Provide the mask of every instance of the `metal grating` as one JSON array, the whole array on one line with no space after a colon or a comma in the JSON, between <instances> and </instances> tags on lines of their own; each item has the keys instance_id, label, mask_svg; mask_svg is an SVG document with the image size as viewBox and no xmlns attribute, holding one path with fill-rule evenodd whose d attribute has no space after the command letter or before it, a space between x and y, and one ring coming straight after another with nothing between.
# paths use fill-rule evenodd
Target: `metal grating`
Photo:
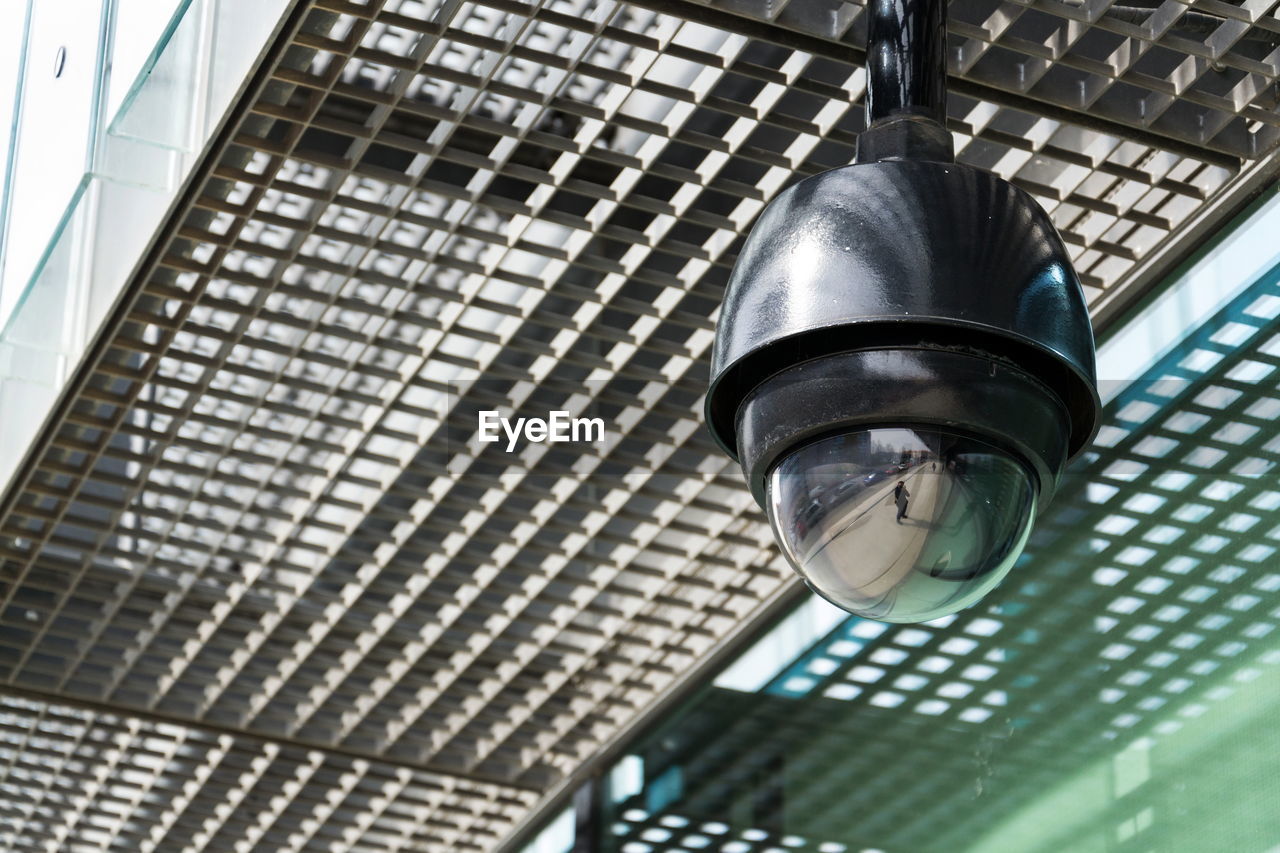
<instances>
[{"instance_id":1,"label":"metal grating","mask_svg":"<svg viewBox=\"0 0 1280 853\"><path fill-rule=\"evenodd\" d=\"M1274 2L1177 2L1173 0L1014 0L954 0L949 5L950 90L1012 106L1026 104L1031 112L1062 119L1073 114L1092 124L1109 123L1130 129L1127 135L1159 137L1244 157L1260 157L1280 144L1280 92L1276 86L1280 57L1280 23ZM693 18L700 1L746 20L765 21L807 38L789 41L819 55L840 53L866 41L861 5L833 0L809 3L745 0L667 0L660 8L685 10Z\"/></svg>"},{"instance_id":2,"label":"metal grating","mask_svg":"<svg viewBox=\"0 0 1280 853\"><path fill-rule=\"evenodd\" d=\"M716 307L742 234L769 198L797 177L851 161L864 79L854 50L790 28L686 3L669 6L699 21L618 2L315 2L301 3L101 338L0 509L0 682L31 701L114 714L127 725L168 724L367 764L386 779L405 769L504 800L458 830L411 830L408 848L448 850L504 834L531 798L571 771L792 579L737 474L701 431L700 397ZM1250 172L1216 142L1151 128L1036 113L1034 100L961 84L949 107L962 161L993 169L1037 195L1063 232L1094 301L1113 294L1136 265L1159 254ZM607 441L587 455L476 446L476 410L600 412L612 426ZM13 773L1 779L36 799L11 828L14 850L57 848L29 824L54 806ZM68 847L133 849L130 833L105 836L77 825ZM196 784L243 791L242 767L218 764ZM160 832L157 849L199 849L205 842ZM319 849L320 842L294 834L271 849ZM337 810L320 819L331 835L356 818ZM858 26L857 7L839 7L845 37ZM385 849L383 842L357 838L349 849Z\"/></svg>"},{"instance_id":3,"label":"metal grating","mask_svg":"<svg viewBox=\"0 0 1280 853\"><path fill-rule=\"evenodd\" d=\"M327 753L188 727L10 697L0 700L0 793L0 842L6 850L121 849L148 853L171 850L264 851L320 849L414 850L431 843L453 850L489 850L497 840L493 832L529 808L535 795Z\"/></svg>"}]
</instances>

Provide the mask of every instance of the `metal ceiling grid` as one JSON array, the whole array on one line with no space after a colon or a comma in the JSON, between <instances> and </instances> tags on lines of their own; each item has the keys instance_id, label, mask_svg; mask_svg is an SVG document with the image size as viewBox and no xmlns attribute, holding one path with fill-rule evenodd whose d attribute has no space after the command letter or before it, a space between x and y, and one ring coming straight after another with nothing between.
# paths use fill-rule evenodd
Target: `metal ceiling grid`
<instances>
[{"instance_id":1,"label":"metal ceiling grid","mask_svg":"<svg viewBox=\"0 0 1280 853\"><path fill-rule=\"evenodd\" d=\"M669 235L666 252L728 268L733 257L707 259L707 252L735 239L774 192L797 177L850 163L861 118L864 72L850 63L857 50L832 44L816 56L631 8L620 23L594 28L582 20L500 1L497 8L533 16L532 37L599 31L590 49L613 60L604 66L593 53L573 67L560 92L545 97L539 90L504 77L501 88L512 118L515 104L543 106L543 112L525 110L525 125L494 124L495 98L476 111L461 102L442 108L455 94L449 85L483 87L484 80L446 66L458 58L447 51L427 61L422 72L433 84L427 102L408 101L379 133L378 145L392 161L426 153L440 164L421 185L449 198L472 200L515 215L551 219L583 234L595 233L597 221L641 218L632 234L603 228L599 235L651 247L656 238L646 230L680 221L684 235ZM1170 142L1170 151L1126 140L1123 125L1110 125L1111 134L960 94L951 97L950 119L961 161L993 170L1028 190L1044 204L1071 247L1078 271L1092 294L1114 282L1228 181L1240 162L1203 148ZM363 52L348 75L356 84L339 85L315 125L359 137L352 118L364 117L342 98L367 98L357 81L380 77L369 67L392 68L411 42L403 41L384 52ZM460 185L502 171L543 189L528 198ZM521 51L543 76L564 63L554 51ZM439 121L459 123L449 145L422 144ZM488 240L504 246L518 237L489 233ZM545 256L549 248L521 246Z\"/></svg>"},{"instance_id":2,"label":"metal ceiling grid","mask_svg":"<svg viewBox=\"0 0 1280 853\"><path fill-rule=\"evenodd\" d=\"M142 853L171 850L270 851L315 849L412 850L430 842L452 849L487 850L498 840L492 832L529 808L537 796L362 760L199 729L5 696L0 702L0 765L3 769L0 841L6 850L125 849Z\"/></svg>"},{"instance_id":3,"label":"metal ceiling grid","mask_svg":"<svg viewBox=\"0 0 1280 853\"><path fill-rule=\"evenodd\" d=\"M1271 516L1280 504L1274 480L1280 449L1274 428L1280 397L1273 379L1280 364L1280 269L1275 269L1151 371L1159 380L1134 384L1108 409L1099 441L1068 477L1015 571L981 606L925 625L895 626L848 617L754 695L712 689L625 749L643 757L648 787L621 801L608 849L653 853L701 847L757 853L773 849L923 851L967 850L1005 819L1101 759L1106 763L1135 739L1171 737L1279 666L1280 576L1275 566L1280 530ZM681 782L665 796L658 782L671 767ZM1061 840L1046 837L1040 850L1056 850ZM1117 824L1132 813L1117 805ZM799 829L784 841L783 827Z\"/></svg>"},{"instance_id":4,"label":"metal ceiling grid","mask_svg":"<svg viewBox=\"0 0 1280 853\"><path fill-rule=\"evenodd\" d=\"M615 2L360 3L301 3L137 284L112 319L0 514L0 676L24 696L234 737L239 730L284 750L297 749L502 788L514 803L562 778L791 579L753 502L700 429L700 396L715 309L742 232L772 195L796 177L851 161L864 73L844 59L798 50L782 28L771 41ZM950 104L961 160L992 168L1036 194L1052 212L1096 298L1234 181L1235 160L1173 140L1168 150L959 93ZM604 413L615 427L603 450L582 458L533 448L516 458L474 445L475 410L529 406ZM475 831L497 836L519 816L516 806L480 820ZM235 789L238 778L216 767L208 778ZM446 834L412 844L453 850Z\"/></svg>"},{"instance_id":5,"label":"metal ceiling grid","mask_svg":"<svg viewBox=\"0 0 1280 853\"><path fill-rule=\"evenodd\" d=\"M1175 0L1006 0L955 0L949 4L950 91L982 98L982 92L999 93L992 100L1058 118L1072 114L1131 129L1130 135L1149 134L1247 158L1260 157L1280 145L1280 92L1275 85L1280 71L1280 24L1274 0L1183 2ZM865 43L861 5L835 0L806 3L749 0L657 0L645 4L697 18L696 9L704 3L728 14L715 20L726 27L733 18L768 22L805 37L788 42L818 54Z\"/></svg>"}]
</instances>

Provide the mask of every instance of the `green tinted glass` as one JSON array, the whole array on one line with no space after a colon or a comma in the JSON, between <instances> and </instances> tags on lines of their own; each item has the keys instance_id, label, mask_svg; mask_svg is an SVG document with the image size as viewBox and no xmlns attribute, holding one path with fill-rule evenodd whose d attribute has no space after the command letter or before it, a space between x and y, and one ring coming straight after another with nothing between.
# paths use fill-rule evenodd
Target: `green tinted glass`
<instances>
[{"instance_id":1,"label":"green tinted glass","mask_svg":"<svg viewBox=\"0 0 1280 853\"><path fill-rule=\"evenodd\" d=\"M1077 463L1005 583L975 608L925 625L900 626L826 615L812 602L661 724L634 742L603 783L603 849L628 853L711 850L727 853L879 851L1006 853L1096 851L1269 851L1280 845L1280 519L1280 437L1275 426L1280 412L1280 267L1262 277L1110 403L1096 446Z\"/></svg>"}]
</instances>

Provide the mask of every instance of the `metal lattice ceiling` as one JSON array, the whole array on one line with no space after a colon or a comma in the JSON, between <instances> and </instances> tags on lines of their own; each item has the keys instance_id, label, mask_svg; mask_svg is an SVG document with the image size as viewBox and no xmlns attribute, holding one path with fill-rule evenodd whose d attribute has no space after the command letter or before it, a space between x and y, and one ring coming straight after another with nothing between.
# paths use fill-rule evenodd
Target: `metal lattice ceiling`
<instances>
[{"instance_id":1,"label":"metal lattice ceiling","mask_svg":"<svg viewBox=\"0 0 1280 853\"><path fill-rule=\"evenodd\" d=\"M136 804L165 787L220 792L202 820L289 830L237 835L236 849L487 849L545 793L792 580L738 475L700 429L700 398L716 306L742 234L769 198L797 177L850 162L860 122L859 7L792 4L769 20L738 7L652 2L312 2L300 3L86 361L0 508L0 670L11 735L48 718L47 743L10 738L1 784L15 794L0 832L8 849L195 849L221 849L217 827ZM1274 144L1275 14L1266 8L1196 0L1201 16L1184 21L1167 2L1149 20L1104 4L953 4L956 72L949 114L961 161L993 169L1038 196L1064 234L1094 304L1103 304L1267 164L1241 163ZM477 407L602 412L613 426L605 447L583 457L531 450L516 458L471 442ZM258 779L296 779L332 766L332 793L271 781L271 799L250 797ZM131 768L78 799L58 781L71 772L103 775ZM190 740L244 760L176 760ZM85 739L115 744L104 764L70 755ZM1143 63L1181 56L1173 91Z\"/></svg>"}]
</instances>

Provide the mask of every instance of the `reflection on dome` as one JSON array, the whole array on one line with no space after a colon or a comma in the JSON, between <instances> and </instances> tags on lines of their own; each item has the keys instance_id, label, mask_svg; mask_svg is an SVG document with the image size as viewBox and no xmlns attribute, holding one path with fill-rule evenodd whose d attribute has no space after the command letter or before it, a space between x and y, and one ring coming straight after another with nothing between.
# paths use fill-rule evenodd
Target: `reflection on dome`
<instances>
[{"instance_id":1,"label":"reflection on dome","mask_svg":"<svg viewBox=\"0 0 1280 853\"><path fill-rule=\"evenodd\" d=\"M866 430L832 437L804 446L785 457L769 475L767 506L770 520L789 560L815 591L840 607L866 617L895 622L927 621L961 609L982 597L1007 573L1025 545L1034 513L1035 495L1027 469L1009 453L976 440L929 429L890 428Z\"/></svg>"}]
</instances>

